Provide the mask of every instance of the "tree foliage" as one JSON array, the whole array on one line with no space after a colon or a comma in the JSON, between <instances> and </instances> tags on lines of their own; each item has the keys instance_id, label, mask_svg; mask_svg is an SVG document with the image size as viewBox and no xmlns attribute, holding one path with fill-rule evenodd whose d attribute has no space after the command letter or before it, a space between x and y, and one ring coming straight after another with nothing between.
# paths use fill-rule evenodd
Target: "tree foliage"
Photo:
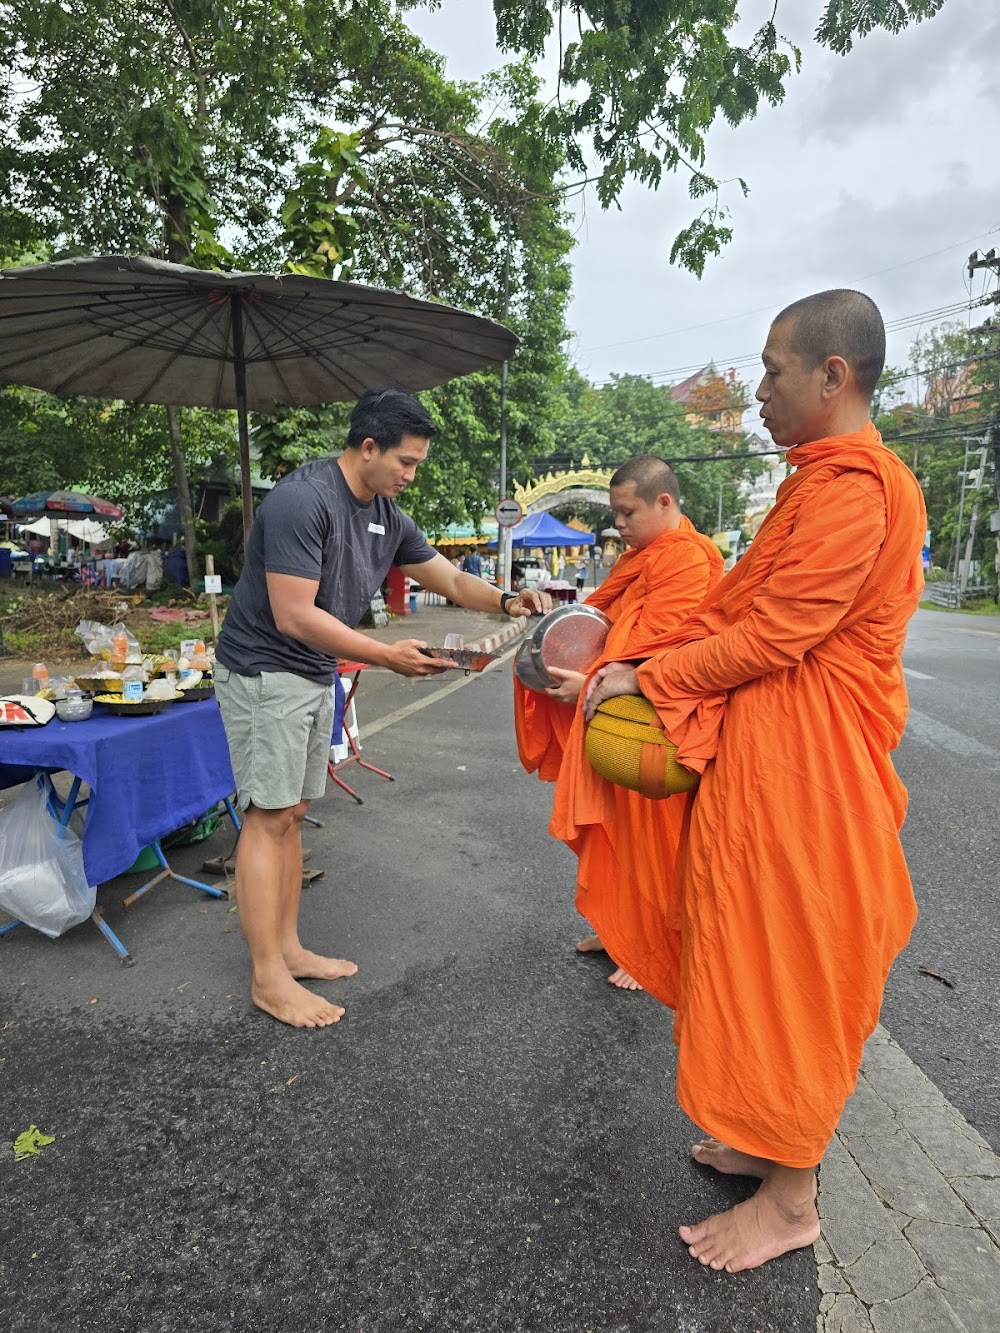
<instances>
[{"instance_id":1,"label":"tree foliage","mask_svg":"<svg viewBox=\"0 0 1000 1333\"><path fill-rule=\"evenodd\" d=\"M988 513L996 506L996 456L992 446L997 428L1000 399L1000 327L990 320L972 330L957 323L946 323L919 336L911 346L907 368L884 372L877 397L875 421L886 443L912 468L923 490L931 535L931 557L934 565L950 571L955 567L956 539L960 539L963 559L974 507L979 518L971 558L980 562L985 580L996 586L995 543L989 531ZM984 447L987 461L979 488L975 484ZM914 386L916 401L903 401L905 390Z\"/></svg>"},{"instance_id":2,"label":"tree foliage","mask_svg":"<svg viewBox=\"0 0 1000 1333\"><path fill-rule=\"evenodd\" d=\"M541 448L563 372L564 317L570 282L558 177L563 150L543 122L536 78L522 62L474 86L445 79L442 59L421 44L390 0L312 5L296 0L136 0L132 3L85 0L69 8L54 0L11 0L0 8L0 48L21 86L0 92L0 203L30 221L50 256L95 251L145 252L198 266L279 269L330 277L355 278L460 305L507 321L522 334L523 349L510 370L511 456ZM426 513L475 518L492 506L499 419L497 374L485 374L431 395L442 418L438 465L427 470L413 498ZM341 443L343 409L290 407L256 419L254 440L274 475Z\"/></svg>"},{"instance_id":3,"label":"tree foliage","mask_svg":"<svg viewBox=\"0 0 1000 1333\"><path fill-rule=\"evenodd\" d=\"M720 117L733 127L753 118L762 104L778 105L783 99L788 77L800 68L801 52L782 36L777 25L778 5L745 44L733 39L740 12L737 0L493 0L500 48L536 59L556 46L559 92L545 114L552 135L564 139L572 166L586 176L597 163L597 196L606 207L616 200L626 180L633 177L655 189L667 173L686 172L691 200L708 200L704 208L674 239L669 260L700 275L710 255L718 254L731 237L728 209L722 201L721 183L706 170L706 133ZM826 0L815 36L817 42L845 55L856 39L879 27L892 32L938 13L945 0Z\"/></svg>"},{"instance_id":4,"label":"tree foliage","mask_svg":"<svg viewBox=\"0 0 1000 1333\"><path fill-rule=\"evenodd\" d=\"M760 468L751 460L731 456L747 451L742 433L715 429L708 423L689 421L689 408L673 401L670 386L659 386L639 375L619 375L598 389L579 379L571 386L568 413L557 429L557 448L545 464L555 466L588 457L591 462L611 467L643 453L665 457L678 475L684 512L701 532L716 531L721 491L723 525L742 523L741 484ZM742 398L742 386L735 393Z\"/></svg>"}]
</instances>

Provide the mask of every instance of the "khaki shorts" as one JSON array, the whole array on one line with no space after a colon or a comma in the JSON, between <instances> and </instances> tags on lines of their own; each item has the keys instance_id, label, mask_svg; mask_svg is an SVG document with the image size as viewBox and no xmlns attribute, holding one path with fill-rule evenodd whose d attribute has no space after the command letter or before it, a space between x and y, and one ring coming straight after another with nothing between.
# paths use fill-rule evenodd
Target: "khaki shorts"
<instances>
[{"instance_id":1,"label":"khaki shorts","mask_svg":"<svg viewBox=\"0 0 1000 1333\"><path fill-rule=\"evenodd\" d=\"M303 800L315 800L324 795L334 716L334 695L332 686L319 684L290 673L267 672L245 677L217 663L214 679L236 783L238 804L243 811L251 804L261 809L289 809Z\"/></svg>"}]
</instances>

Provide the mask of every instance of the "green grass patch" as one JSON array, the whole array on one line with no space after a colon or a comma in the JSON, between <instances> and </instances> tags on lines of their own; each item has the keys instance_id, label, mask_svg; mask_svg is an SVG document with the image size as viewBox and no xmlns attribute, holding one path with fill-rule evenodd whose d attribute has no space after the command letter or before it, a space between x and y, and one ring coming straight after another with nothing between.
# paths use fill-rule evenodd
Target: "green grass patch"
<instances>
[{"instance_id":1,"label":"green grass patch","mask_svg":"<svg viewBox=\"0 0 1000 1333\"><path fill-rule=\"evenodd\" d=\"M945 607L928 600L922 600L919 604L920 608L936 611L967 615L995 616L1000 615L1000 603L992 599L968 601L962 608Z\"/></svg>"}]
</instances>

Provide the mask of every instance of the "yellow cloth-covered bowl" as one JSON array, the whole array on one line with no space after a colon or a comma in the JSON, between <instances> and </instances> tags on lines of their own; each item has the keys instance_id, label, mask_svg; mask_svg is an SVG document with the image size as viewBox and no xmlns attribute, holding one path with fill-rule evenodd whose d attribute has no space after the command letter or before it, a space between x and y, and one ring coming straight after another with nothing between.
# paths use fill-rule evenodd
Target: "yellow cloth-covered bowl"
<instances>
[{"instance_id":1,"label":"yellow cloth-covered bowl","mask_svg":"<svg viewBox=\"0 0 1000 1333\"><path fill-rule=\"evenodd\" d=\"M587 728L585 742L587 757L596 772L610 782L639 792L648 798L657 799L693 791L700 781L700 775L676 762L676 746L667 739L652 704L643 696L619 695L600 703Z\"/></svg>"}]
</instances>

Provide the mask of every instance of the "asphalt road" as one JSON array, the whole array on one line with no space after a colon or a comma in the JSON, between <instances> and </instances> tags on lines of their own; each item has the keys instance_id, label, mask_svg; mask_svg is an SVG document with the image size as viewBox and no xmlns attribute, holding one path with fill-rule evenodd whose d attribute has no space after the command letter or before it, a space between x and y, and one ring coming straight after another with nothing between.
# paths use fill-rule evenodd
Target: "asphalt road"
<instances>
[{"instance_id":1,"label":"asphalt road","mask_svg":"<svg viewBox=\"0 0 1000 1333\"><path fill-rule=\"evenodd\" d=\"M1000 1152L1000 619L919 610L910 625L904 657L911 708L907 729L895 763L910 791L910 806L902 835L921 912L910 945L893 968L882 1019L896 1040L991 1144ZM953 989L919 969L935 972L953 982Z\"/></svg>"},{"instance_id":2,"label":"asphalt road","mask_svg":"<svg viewBox=\"0 0 1000 1333\"><path fill-rule=\"evenodd\" d=\"M53 944L22 930L0 943L0 1140L35 1123L57 1139L39 1158L17 1164L0 1153L0 1327L13 1330L207 1330L498 1330L663 1333L813 1333L819 1300L811 1250L737 1277L708 1272L689 1259L674 1229L745 1196L748 1183L716 1178L687 1157L693 1130L674 1104L670 1015L648 997L610 989L606 959L574 953L573 858L545 835L549 791L518 769L512 741L509 675L489 672L376 733L365 748L397 781L350 769L366 805L333 791L315 808L325 824L306 838L326 875L305 894L306 938L359 961L359 976L327 987L348 1009L342 1024L320 1032L289 1032L250 1008L243 946L229 906L168 884L122 910L122 880L101 893L110 919L140 960L123 970L95 933L83 927ZM441 685L413 685L367 674L362 719L432 696ZM177 858L194 869L205 845ZM217 833L207 851L220 851L230 835Z\"/></svg>"}]
</instances>

